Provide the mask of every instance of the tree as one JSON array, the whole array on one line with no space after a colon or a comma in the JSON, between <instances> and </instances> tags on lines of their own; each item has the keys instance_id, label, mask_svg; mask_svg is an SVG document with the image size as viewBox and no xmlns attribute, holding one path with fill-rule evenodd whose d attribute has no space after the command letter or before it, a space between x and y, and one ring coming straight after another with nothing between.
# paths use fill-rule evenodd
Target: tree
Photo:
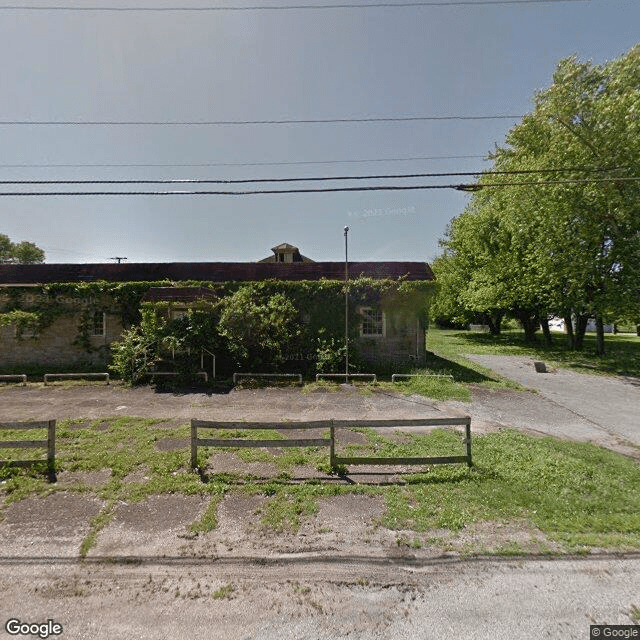
<instances>
[{"instance_id":1,"label":"tree","mask_svg":"<svg viewBox=\"0 0 640 640\"><path fill-rule=\"evenodd\" d=\"M45 252L32 242L23 241L19 243L13 243L8 236L4 234L0 234L0 263L9 264L36 264L43 263L45 259Z\"/></svg>"},{"instance_id":2,"label":"tree","mask_svg":"<svg viewBox=\"0 0 640 640\"><path fill-rule=\"evenodd\" d=\"M220 334L228 340L229 348L241 364L258 367L266 366L271 367L282 362L284 358L284 351L300 334L298 323L298 313L292 301L280 292L266 298L253 286L248 285L240 288L224 302L219 324Z\"/></svg>"},{"instance_id":3,"label":"tree","mask_svg":"<svg viewBox=\"0 0 640 640\"><path fill-rule=\"evenodd\" d=\"M598 354L604 352L603 319L640 314L640 185L634 170L640 163L640 47L635 47L619 59L603 65L580 62L574 57L559 62L550 87L535 96L535 109L508 133L505 146L494 151L494 171L511 172L510 176L485 175L477 182L479 187L462 217L473 217L471 222L453 224L445 245L459 263L475 269L464 278L458 298L477 311L500 296L501 304L520 320L530 340L540 319L543 323L550 313L565 317L572 347L581 348L588 317L596 317ZM475 243L461 237L471 233L479 235Z\"/></svg>"}]
</instances>

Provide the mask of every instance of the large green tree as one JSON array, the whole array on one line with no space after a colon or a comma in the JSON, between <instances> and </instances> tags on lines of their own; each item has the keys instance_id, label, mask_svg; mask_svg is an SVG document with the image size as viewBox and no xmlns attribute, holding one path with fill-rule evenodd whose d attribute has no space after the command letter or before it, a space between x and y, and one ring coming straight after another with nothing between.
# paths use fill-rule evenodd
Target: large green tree
<instances>
[{"instance_id":1,"label":"large green tree","mask_svg":"<svg viewBox=\"0 0 640 640\"><path fill-rule=\"evenodd\" d=\"M36 264L44 262L45 256L45 252L32 242L23 241L18 243L13 243L9 237L4 234L0 234L0 264L4 263L15 264Z\"/></svg>"},{"instance_id":2,"label":"large green tree","mask_svg":"<svg viewBox=\"0 0 640 640\"><path fill-rule=\"evenodd\" d=\"M474 310L481 310L492 297L499 294L502 305L521 321L530 339L539 320L545 321L549 314L562 316L568 321L572 345L580 349L588 317L595 317L598 331L597 350L604 353L603 321L638 315L640 300L640 185L636 171L640 163L640 47L635 47L619 59L603 65L579 62L574 56L559 62L550 87L535 96L535 109L508 133L505 146L495 150L493 170L508 173L484 175L465 213L458 220L471 216L472 223L454 221L444 244L451 257L477 272L468 272L458 297ZM460 236L475 232L480 240L462 242ZM490 246L492 259L481 259L483 246ZM481 241L482 237L493 239L491 244ZM476 253L470 261L469 249ZM576 319L575 332L570 318Z\"/></svg>"}]
</instances>

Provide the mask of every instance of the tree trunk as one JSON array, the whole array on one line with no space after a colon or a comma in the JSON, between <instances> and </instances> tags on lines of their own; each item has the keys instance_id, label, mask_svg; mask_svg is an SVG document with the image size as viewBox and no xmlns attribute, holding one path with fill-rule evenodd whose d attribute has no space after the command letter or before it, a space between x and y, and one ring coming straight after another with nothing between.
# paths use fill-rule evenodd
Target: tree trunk
<instances>
[{"instance_id":1,"label":"tree trunk","mask_svg":"<svg viewBox=\"0 0 640 640\"><path fill-rule=\"evenodd\" d=\"M584 338L588 322L588 314L581 314L577 316L576 323L575 346L575 350L582 350L584 343Z\"/></svg>"},{"instance_id":2,"label":"tree trunk","mask_svg":"<svg viewBox=\"0 0 640 640\"><path fill-rule=\"evenodd\" d=\"M575 337L573 329L573 323L570 311L569 311L563 317L567 334L568 344L570 349L573 350L575 349Z\"/></svg>"},{"instance_id":3,"label":"tree trunk","mask_svg":"<svg viewBox=\"0 0 640 640\"><path fill-rule=\"evenodd\" d=\"M536 332L540 323L539 317L537 313L533 313L529 310L523 310L516 310L516 316L520 322L525 334L525 343L531 344L536 342Z\"/></svg>"},{"instance_id":4,"label":"tree trunk","mask_svg":"<svg viewBox=\"0 0 640 640\"><path fill-rule=\"evenodd\" d=\"M636 332L637 336L640 336L640 325L637 325L636 328Z\"/></svg>"},{"instance_id":5,"label":"tree trunk","mask_svg":"<svg viewBox=\"0 0 640 640\"><path fill-rule=\"evenodd\" d=\"M549 324L549 320L547 315L542 315L540 322L543 332L544 338L544 342L546 346L553 346L553 340L552 335L550 331Z\"/></svg>"},{"instance_id":6,"label":"tree trunk","mask_svg":"<svg viewBox=\"0 0 640 640\"><path fill-rule=\"evenodd\" d=\"M602 315L596 314L596 354L601 356L605 354L604 326Z\"/></svg>"},{"instance_id":7,"label":"tree trunk","mask_svg":"<svg viewBox=\"0 0 640 640\"><path fill-rule=\"evenodd\" d=\"M503 317L502 313L497 312L493 314L488 314L487 319L487 323L489 327L490 334L494 336L499 336L501 332L501 322Z\"/></svg>"}]
</instances>

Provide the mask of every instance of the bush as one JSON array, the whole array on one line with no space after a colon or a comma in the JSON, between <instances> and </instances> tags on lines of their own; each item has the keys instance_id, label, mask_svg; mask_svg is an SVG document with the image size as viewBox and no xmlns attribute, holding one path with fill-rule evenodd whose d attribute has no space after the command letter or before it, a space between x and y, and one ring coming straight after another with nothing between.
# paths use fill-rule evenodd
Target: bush
<instances>
[{"instance_id":1,"label":"bush","mask_svg":"<svg viewBox=\"0 0 640 640\"><path fill-rule=\"evenodd\" d=\"M223 302L223 309L220 317L219 328L220 334L227 339L229 348L239 364L246 367L258 369L262 367L275 368L284 361L284 350L290 347L300 335L298 313L292 301L281 293L275 293L266 299L252 284L241 288Z\"/></svg>"}]
</instances>

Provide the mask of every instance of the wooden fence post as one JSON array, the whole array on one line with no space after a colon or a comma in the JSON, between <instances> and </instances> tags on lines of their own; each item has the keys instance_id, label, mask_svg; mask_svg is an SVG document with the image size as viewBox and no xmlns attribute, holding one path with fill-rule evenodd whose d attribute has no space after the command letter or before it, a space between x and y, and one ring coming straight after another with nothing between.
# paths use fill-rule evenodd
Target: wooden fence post
<instances>
[{"instance_id":1,"label":"wooden fence post","mask_svg":"<svg viewBox=\"0 0 640 640\"><path fill-rule=\"evenodd\" d=\"M330 467L335 470L335 430L334 421L332 418L330 429Z\"/></svg>"},{"instance_id":2,"label":"wooden fence post","mask_svg":"<svg viewBox=\"0 0 640 640\"><path fill-rule=\"evenodd\" d=\"M466 445L467 463L469 468L473 467L472 466L472 461L471 440L471 421L470 417L465 427L465 431L466 437L465 441Z\"/></svg>"},{"instance_id":3,"label":"wooden fence post","mask_svg":"<svg viewBox=\"0 0 640 640\"><path fill-rule=\"evenodd\" d=\"M56 420L49 420L48 423L47 448L47 461L50 472L54 470L55 460L55 442Z\"/></svg>"},{"instance_id":4,"label":"wooden fence post","mask_svg":"<svg viewBox=\"0 0 640 640\"><path fill-rule=\"evenodd\" d=\"M191 423L191 468L194 469L197 467L197 427L194 420L192 418Z\"/></svg>"}]
</instances>

